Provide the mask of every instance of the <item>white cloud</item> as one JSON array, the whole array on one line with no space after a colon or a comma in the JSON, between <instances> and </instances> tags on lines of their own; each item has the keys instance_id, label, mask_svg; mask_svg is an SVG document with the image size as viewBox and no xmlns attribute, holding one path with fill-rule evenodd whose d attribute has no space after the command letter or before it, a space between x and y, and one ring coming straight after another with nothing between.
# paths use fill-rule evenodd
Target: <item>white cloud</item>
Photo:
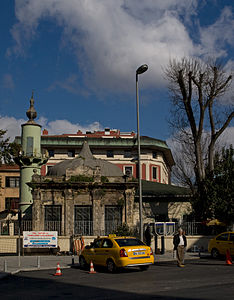
<instances>
[{"instance_id":1,"label":"white cloud","mask_svg":"<svg viewBox=\"0 0 234 300\"><path fill-rule=\"evenodd\" d=\"M179 137L183 136L183 132L177 132L167 140L167 143L172 152L175 157L179 157L183 156L184 151L190 151L188 145L186 145L184 150L183 147L184 147L178 138ZM216 149L222 149L222 147L228 147L232 144L234 148L234 126L228 126L222 134L218 139L216 143ZM205 143L207 148L209 139L207 141L206 136L210 136L208 132L204 132L203 137ZM191 131L188 127L187 134L191 136Z\"/></svg>"},{"instance_id":2,"label":"white cloud","mask_svg":"<svg viewBox=\"0 0 234 300\"><path fill-rule=\"evenodd\" d=\"M23 119L17 119L13 117L4 116L0 116L0 129L5 130L7 130L7 132L4 136L4 138L9 137L11 141L13 141L15 136L20 135L21 129L21 124L25 123L26 121Z\"/></svg>"},{"instance_id":3,"label":"white cloud","mask_svg":"<svg viewBox=\"0 0 234 300\"><path fill-rule=\"evenodd\" d=\"M224 132L220 137L218 140L218 142L220 146L224 146L228 147L232 144L234 148L234 126L229 126L231 127L227 127Z\"/></svg>"},{"instance_id":4,"label":"white cloud","mask_svg":"<svg viewBox=\"0 0 234 300\"><path fill-rule=\"evenodd\" d=\"M225 7L222 12L220 16L215 23L210 25L211 26L201 28L200 31L201 37L202 53L208 56L223 57L227 56L227 52L228 46L234 47L233 33L234 27L234 18L232 11L230 7Z\"/></svg>"},{"instance_id":5,"label":"white cloud","mask_svg":"<svg viewBox=\"0 0 234 300\"><path fill-rule=\"evenodd\" d=\"M57 120L48 122L47 118L41 117L36 122L42 126L42 129L46 128L51 136L52 135L67 133L66 134L70 133L75 134L79 129L83 132L89 131L102 130L103 126L98 122L94 122L90 124L85 125L81 125L78 123L71 123L70 121L66 120ZM17 119L13 117L4 116L4 117L0 116L0 129L7 130L7 132L4 137L9 137L12 142L17 135L18 137L21 133L21 125L27 122L23 119Z\"/></svg>"},{"instance_id":6,"label":"white cloud","mask_svg":"<svg viewBox=\"0 0 234 300\"><path fill-rule=\"evenodd\" d=\"M61 120L51 121L47 123L47 119L43 122L39 119L38 123L43 125L43 127L47 129L50 135L53 134L64 134L62 133L69 134L74 134L79 130L83 131L82 132L99 130L103 129L103 126L98 122L94 122L90 124L86 125L81 125L78 123L71 123L70 121L66 120Z\"/></svg>"},{"instance_id":7,"label":"white cloud","mask_svg":"<svg viewBox=\"0 0 234 300\"><path fill-rule=\"evenodd\" d=\"M117 0L94 0L90 1L78 0L16 0L16 6L15 10L18 21L11 30L14 39L16 43L14 48L8 49L8 54L23 54L29 41L37 37L37 29L40 22L49 18L55 21L63 30L63 43L72 45L76 55L78 65L82 70L87 84L97 88L103 88L129 90L129 85L134 86L135 71L141 64L146 63L150 66L144 77L144 87L159 85L160 87L163 82L161 67L168 63L169 56L180 57L194 54L195 47L181 19L182 14L188 20L190 15L195 13L197 1L191 0L142 1L138 0L131 1Z\"/></svg>"},{"instance_id":8,"label":"white cloud","mask_svg":"<svg viewBox=\"0 0 234 300\"><path fill-rule=\"evenodd\" d=\"M25 55L32 40L39 36L38 27L41 22L48 19L55 22L62 30L61 45L66 47L71 45L77 60L77 64L82 72L84 81L89 88L99 92L103 89L129 91L130 87L134 88L135 70L142 64L147 62L149 69L140 80L144 82L144 88L155 87L160 87L165 84L162 74L162 67L168 64L170 58L180 58L184 56L227 56L227 46L234 46L233 32L234 28L233 14L230 7L225 7L216 21L208 26L199 27L199 21L193 19L201 6L205 5L206 1L190 0L165 0L161 1L149 0L145 1L139 0L92 0L87 1L81 0L15 0L15 13L18 21L11 30L12 35L15 41L15 46L7 51L7 55ZM55 82L53 87L58 86L76 94L76 82ZM194 27L192 33L189 34L189 28ZM199 37L193 32L201 32ZM196 37L196 43L192 40Z\"/></svg>"}]
</instances>

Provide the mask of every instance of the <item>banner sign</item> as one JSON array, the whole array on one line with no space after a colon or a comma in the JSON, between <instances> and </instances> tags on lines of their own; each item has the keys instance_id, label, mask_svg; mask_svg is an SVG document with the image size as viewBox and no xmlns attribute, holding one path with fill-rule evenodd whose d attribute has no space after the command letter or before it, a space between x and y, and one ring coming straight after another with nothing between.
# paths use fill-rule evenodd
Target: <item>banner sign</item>
<instances>
[{"instance_id":1,"label":"banner sign","mask_svg":"<svg viewBox=\"0 0 234 300\"><path fill-rule=\"evenodd\" d=\"M26 248L57 248L57 231L23 231L23 247Z\"/></svg>"}]
</instances>

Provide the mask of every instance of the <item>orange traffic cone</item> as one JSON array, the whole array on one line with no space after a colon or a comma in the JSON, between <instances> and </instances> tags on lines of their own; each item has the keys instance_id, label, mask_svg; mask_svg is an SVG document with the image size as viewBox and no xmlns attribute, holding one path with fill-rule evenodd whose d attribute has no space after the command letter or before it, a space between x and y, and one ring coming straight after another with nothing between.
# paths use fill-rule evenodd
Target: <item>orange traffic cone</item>
<instances>
[{"instance_id":1,"label":"orange traffic cone","mask_svg":"<svg viewBox=\"0 0 234 300\"><path fill-rule=\"evenodd\" d=\"M93 263L94 262L90 261L90 269L89 274L95 274L96 273L94 269Z\"/></svg>"},{"instance_id":2,"label":"orange traffic cone","mask_svg":"<svg viewBox=\"0 0 234 300\"><path fill-rule=\"evenodd\" d=\"M57 263L57 267L56 272L54 275L55 276L61 276L62 275L59 263Z\"/></svg>"},{"instance_id":3,"label":"orange traffic cone","mask_svg":"<svg viewBox=\"0 0 234 300\"><path fill-rule=\"evenodd\" d=\"M229 249L227 249L226 254L226 264L228 265L232 265L232 261Z\"/></svg>"}]
</instances>

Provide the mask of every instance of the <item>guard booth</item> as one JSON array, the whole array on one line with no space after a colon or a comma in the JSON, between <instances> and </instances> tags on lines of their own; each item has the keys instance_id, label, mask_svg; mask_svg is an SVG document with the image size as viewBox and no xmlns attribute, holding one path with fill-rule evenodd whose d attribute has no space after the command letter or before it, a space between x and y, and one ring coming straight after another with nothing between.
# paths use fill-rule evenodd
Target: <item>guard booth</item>
<instances>
[{"instance_id":1,"label":"guard booth","mask_svg":"<svg viewBox=\"0 0 234 300\"><path fill-rule=\"evenodd\" d=\"M157 253L158 245L158 238L161 237L161 249L160 253L163 254L165 253L165 246L164 237L166 236L170 236L174 235L176 230L176 226L175 222L153 222L155 223L150 223L153 235L155 236L155 253Z\"/></svg>"}]
</instances>

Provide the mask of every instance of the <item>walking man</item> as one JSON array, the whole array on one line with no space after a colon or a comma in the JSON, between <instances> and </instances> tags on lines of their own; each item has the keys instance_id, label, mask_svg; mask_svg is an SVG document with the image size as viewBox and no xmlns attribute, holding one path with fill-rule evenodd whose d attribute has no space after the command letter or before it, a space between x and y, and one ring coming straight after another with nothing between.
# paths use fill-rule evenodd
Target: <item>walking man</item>
<instances>
[{"instance_id":1,"label":"walking man","mask_svg":"<svg viewBox=\"0 0 234 300\"><path fill-rule=\"evenodd\" d=\"M185 249L187 245L187 241L186 236L185 236L182 228L179 228L178 232L179 233L175 235L173 239L174 249L175 251L176 249L177 259L177 263L179 267L184 267L184 257Z\"/></svg>"}]
</instances>

